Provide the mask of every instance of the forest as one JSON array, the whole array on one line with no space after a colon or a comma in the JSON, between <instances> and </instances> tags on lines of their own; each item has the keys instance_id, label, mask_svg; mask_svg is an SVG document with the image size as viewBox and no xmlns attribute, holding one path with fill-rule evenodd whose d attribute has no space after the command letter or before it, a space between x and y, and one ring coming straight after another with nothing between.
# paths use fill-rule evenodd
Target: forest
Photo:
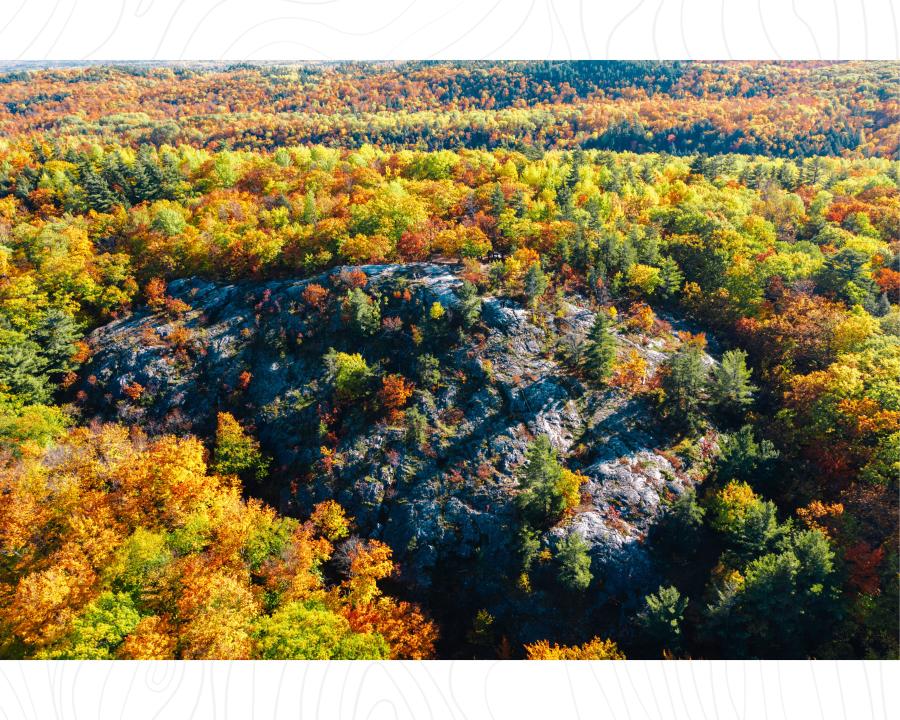
<instances>
[{"instance_id":1,"label":"forest","mask_svg":"<svg viewBox=\"0 0 900 720\"><path fill-rule=\"evenodd\" d=\"M898 658L898 482L900 467L900 79L892 63L536 63L515 62L236 66L144 65L15 69L0 75L0 657L9 659Z\"/></svg>"}]
</instances>

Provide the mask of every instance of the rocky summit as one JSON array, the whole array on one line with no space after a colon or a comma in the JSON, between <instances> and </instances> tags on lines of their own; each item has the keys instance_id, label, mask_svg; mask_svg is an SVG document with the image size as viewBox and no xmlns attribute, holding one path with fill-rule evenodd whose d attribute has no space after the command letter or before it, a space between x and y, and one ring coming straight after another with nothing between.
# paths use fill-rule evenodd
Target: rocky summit
<instances>
[{"instance_id":1,"label":"rocky summit","mask_svg":"<svg viewBox=\"0 0 900 720\"><path fill-rule=\"evenodd\" d=\"M89 341L95 351L76 391L89 416L139 425L149 433L192 433L211 438L218 413L228 411L253 431L272 463L266 477L249 481L246 490L289 514L305 517L315 502L334 497L355 519L356 534L389 543L402 570L396 591L422 601L443 624L443 641L451 653L473 614L485 609L498 628L516 627L516 643L548 637L578 637L585 625L628 633L626 620L642 598L660 584L649 531L672 501L702 477L697 458L685 460L667 449L671 443L645 398L616 387L592 387L571 361L595 321L590 301L576 293L558 298L553 307L528 307L512 298L464 295L462 265L435 263L343 267L309 279L227 284L195 279L176 280L168 286L166 300L95 330ZM527 580L522 580L521 530L516 501L526 450L537 436L546 436L565 466L583 477L579 503L559 522L540 530L537 560ZM573 533L586 542L594 581L589 592L572 598L555 580L554 551ZM672 352L674 337L629 332L621 323L614 325L619 355L630 353L646 364L648 374ZM336 388L334 354L359 355L370 373L352 397ZM408 378L409 396L402 410L385 411L376 379L389 375Z\"/></svg>"}]
</instances>

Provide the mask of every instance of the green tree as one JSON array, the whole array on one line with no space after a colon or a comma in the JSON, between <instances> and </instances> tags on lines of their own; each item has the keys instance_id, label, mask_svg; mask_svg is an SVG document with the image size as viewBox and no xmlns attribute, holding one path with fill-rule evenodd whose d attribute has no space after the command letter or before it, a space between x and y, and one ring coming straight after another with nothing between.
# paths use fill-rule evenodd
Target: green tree
<instances>
[{"instance_id":1,"label":"green tree","mask_svg":"<svg viewBox=\"0 0 900 720\"><path fill-rule=\"evenodd\" d=\"M463 327L467 329L471 328L480 319L482 307L482 302L475 285L467 280L463 282L458 294L460 302L459 305L459 314Z\"/></svg>"},{"instance_id":2,"label":"green tree","mask_svg":"<svg viewBox=\"0 0 900 720\"><path fill-rule=\"evenodd\" d=\"M596 314L591 330L588 335L581 358L583 367L592 381L598 384L604 384L611 376L616 356L616 343L614 335L610 331L611 324L609 315L602 310Z\"/></svg>"},{"instance_id":3,"label":"green tree","mask_svg":"<svg viewBox=\"0 0 900 720\"><path fill-rule=\"evenodd\" d=\"M692 431L697 428L701 420L700 410L705 400L705 390L708 371L703 361L703 350L696 342L683 342L680 348L666 363L662 384L665 395L664 411L666 416L678 423L683 430Z\"/></svg>"},{"instance_id":4,"label":"green tree","mask_svg":"<svg viewBox=\"0 0 900 720\"><path fill-rule=\"evenodd\" d=\"M736 432L721 436L719 444L720 450L716 474L718 481L725 482L735 480L750 481L765 474L770 467L772 461L778 457L778 452L769 440L756 441L751 425L745 425Z\"/></svg>"},{"instance_id":5,"label":"green tree","mask_svg":"<svg viewBox=\"0 0 900 720\"><path fill-rule=\"evenodd\" d=\"M349 623L343 616L329 610L323 604L313 601L287 603L272 614L257 621L256 630L257 651L260 659L323 660L357 660L364 659L375 660L388 659L390 651L388 645L382 636L376 633L357 633L352 631Z\"/></svg>"},{"instance_id":6,"label":"green tree","mask_svg":"<svg viewBox=\"0 0 900 720\"><path fill-rule=\"evenodd\" d=\"M548 286L548 280L539 262L534 262L527 271L524 280L524 291L529 303L530 307L536 307L538 300L545 292Z\"/></svg>"},{"instance_id":7,"label":"green tree","mask_svg":"<svg viewBox=\"0 0 900 720\"><path fill-rule=\"evenodd\" d=\"M823 266L817 277L818 285L825 293L829 293L851 305L869 303L874 296L875 285L871 278L868 267L869 257L862 251L850 247L841 249L827 257Z\"/></svg>"},{"instance_id":8,"label":"green tree","mask_svg":"<svg viewBox=\"0 0 900 720\"><path fill-rule=\"evenodd\" d=\"M416 362L416 375L420 385L425 388L433 388L439 384L441 380L441 370L440 361L433 355L427 353L420 356Z\"/></svg>"},{"instance_id":9,"label":"green tree","mask_svg":"<svg viewBox=\"0 0 900 720\"><path fill-rule=\"evenodd\" d=\"M102 660L113 659L115 651L125 638L137 625L140 620L140 616L130 596L124 593L105 592L84 609L74 621L68 634L59 642L47 651L37 654L40 659L69 659Z\"/></svg>"},{"instance_id":10,"label":"green tree","mask_svg":"<svg viewBox=\"0 0 900 720\"><path fill-rule=\"evenodd\" d=\"M360 353L351 354L338 352L331 348L324 359L328 377L339 397L346 400L352 400L361 397L367 389L373 375L372 371Z\"/></svg>"},{"instance_id":11,"label":"green tree","mask_svg":"<svg viewBox=\"0 0 900 720\"><path fill-rule=\"evenodd\" d=\"M750 381L751 374L746 365L746 353L740 350L731 350L724 353L720 364L714 368L711 374L709 385L710 401L723 417L733 421L739 418L741 413L752 403L756 388Z\"/></svg>"},{"instance_id":12,"label":"green tree","mask_svg":"<svg viewBox=\"0 0 900 720\"><path fill-rule=\"evenodd\" d=\"M560 463L556 452L546 435L540 435L531 443L526 452L525 462L519 474L519 484L522 489L517 498L517 503L526 522L537 528L557 521L567 507L567 491L568 487L566 471Z\"/></svg>"},{"instance_id":13,"label":"green tree","mask_svg":"<svg viewBox=\"0 0 900 720\"><path fill-rule=\"evenodd\" d=\"M421 447L425 442L427 438L427 418L417 407L411 407L405 412L406 424L406 442L411 445L417 447Z\"/></svg>"},{"instance_id":14,"label":"green tree","mask_svg":"<svg viewBox=\"0 0 900 720\"><path fill-rule=\"evenodd\" d=\"M666 650L678 654L683 648L682 626L684 611L688 602L688 598L683 598L675 586L663 587L661 586L655 594L650 594L645 597L645 606L638 616L638 622L646 634L648 640L661 650Z\"/></svg>"},{"instance_id":15,"label":"green tree","mask_svg":"<svg viewBox=\"0 0 900 720\"><path fill-rule=\"evenodd\" d=\"M47 376L47 360L42 354L40 346L20 332L0 328L0 391L8 392L14 395L25 404L43 404L50 400L51 391Z\"/></svg>"},{"instance_id":16,"label":"green tree","mask_svg":"<svg viewBox=\"0 0 900 720\"><path fill-rule=\"evenodd\" d=\"M665 509L660 518L652 527L649 536L650 544L654 551L667 562L685 565L696 561L696 554L702 537L705 509L698 504L696 493L693 489L685 489L674 502Z\"/></svg>"},{"instance_id":17,"label":"green tree","mask_svg":"<svg viewBox=\"0 0 900 720\"><path fill-rule=\"evenodd\" d=\"M360 288L353 288L344 299L343 307L344 315L350 327L360 334L371 335L377 332L381 325L381 312L378 300L372 298Z\"/></svg>"},{"instance_id":18,"label":"green tree","mask_svg":"<svg viewBox=\"0 0 900 720\"><path fill-rule=\"evenodd\" d=\"M776 551L764 554L749 563L743 573L718 588L713 603L708 607L706 633L724 640L722 651L732 657L805 658L815 656L817 648L827 640L826 628L830 628L840 617L840 597L835 583L834 554L827 536L817 530L807 530L787 536Z\"/></svg>"},{"instance_id":19,"label":"green tree","mask_svg":"<svg viewBox=\"0 0 900 720\"><path fill-rule=\"evenodd\" d=\"M558 576L561 583L570 590L583 592L588 588L593 578L591 570L591 558L589 552L589 547L583 538L577 533L573 532L559 542L556 558L559 565Z\"/></svg>"},{"instance_id":20,"label":"green tree","mask_svg":"<svg viewBox=\"0 0 900 720\"><path fill-rule=\"evenodd\" d=\"M215 449L212 469L217 473L227 475L249 476L261 480L268 471L269 461L261 452L258 441L247 433L237 420L229 412L218 413L218 422L215 441Z\"/></svg>"},{"instance_id":21,"label":"green tree","mask_svg":"<svg viewBox=\"0 0 900 720\"><path fill-rule=\"evenodd\" d=\"M775 504L762 499L745 483L731 482L713 496L709 503L707 517L713 530L721 535L726 552L726 557L731 563L741 567L749 560L762 554L771 551L782 538L789 528L779 524Z\"/></svg>"}]
</instances>

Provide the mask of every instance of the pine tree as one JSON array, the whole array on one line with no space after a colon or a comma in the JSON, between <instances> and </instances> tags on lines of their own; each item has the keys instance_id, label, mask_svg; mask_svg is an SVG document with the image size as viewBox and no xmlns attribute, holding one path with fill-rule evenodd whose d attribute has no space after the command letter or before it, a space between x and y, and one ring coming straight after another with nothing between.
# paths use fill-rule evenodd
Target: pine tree
<instances>
[{"instance_id":1,"label":"pine tree","mask_svg":"<svg viewBox=\"0 0 900 720\"><path fill-rule=\"evenodd\" d=\"M116 203L117 199L104 178L88 166L82 172L82 184L86 193L86 197L89 207L99 212L108 213Z\"/></svg>"},{"instance_id":2,"label":"pine tree","mask_svg":"<svg viewBox=\"0 0 900 720\"><path fill-rule=\"evenodd\" d=\"M481 315L481 299L478 295L476 287L470 281L464 281L462 286L458 294L460 300L459 311L461 320L463 327L468 329L477 322Z\"/></svg>"},{"instance_id":3,"label":"pine tree","mask_svg":"<svg viewBox=\"0 0 900 720\"><path fill-rule=\"evenodd\" d=\"M662 384L665 394L664 413L687 430L694 430L700 423L700 409L705 399L705 389L707 377L707 370L703 362L702 348L695 342L685 342L666 364L666 371Z\"/></svg>"},{"instance_id":4,"label":"pine tree","mask_svg":"<svg viewBox=\"0 0 900 720\"><path fill-rule=\"evenodd\" d=\"M678 590L674 586L666 587L661 586L656 593L647 595L645 599L645 606L638 617L638 623L644 630L649 640L662 650L667 650L674 653L680 652L682 648L682 634L681 627L684 611L687 606L688 599L682 597Z\"/></svg>"},{"instance_id":5,"label":"pine tree","mask_svg":"<svg viewBox=\"0 0 900 720\"><path fill-rule=\"evenodd\" d=\"M505 197L500 183L496 183L491 195L491 212L494 217L499 219L506 207Z\"/></svg>"},{"instance_id":6,"label":"pine tree","mask_svg":"<svg viewBox=\"0 0 900 720\"><path fill-rule=\"evenodd\" d=\"M750 381L751 372L746 365L746 353L740 350L731 350L723 354L721 364L713 370L709 384L710 401L725 418L734 420L738 418L743 410L753 402L753 394L756 388Z\"/></svg>"},{"instance_id":7,"label":"pine tree","mask_svg":"<svg viewBox=\"0 0 900 720\"><path fill-rule=\"evenodd\" d=\"M684 281L684 277L676 261L670 257L665 256L659 262L660 274L661 282L658 288L658 292L666 299L674 298L680 290Z\"/></svg>"},{"instance_id":8,"label":"pine tree","mask_svg":"<svg viewBox=\"0 0 900 720\"><path fill-rule=\"evenodd\" d=\"M597 312L594 323L588 336L582 358L582 364L592 381L599 384L605 383L611 376L616 355L616 343L614 335L610 331L610 321L609 316L605 311Z\"/></svg>"},{"instance_id":9,"label":"pine tree","mask_svg":"<svg viewBox=\"0 0 900 720\"><path fill-rule=\"evenodd\" d=\"M568 589L574 591L586 591L594 577L591 571L591 559L588 546L584 539L577 533L573 532L560 542L557 551L557 559L559 563L559 580Z\"/></svg>"},{"instance_id":10,"label":"pine tree","mask_svg":"<svg viewBox=\"0 0 900 720\"><path fill-rule=\"evenodd\" d=\"M536 307L538 300L544 293L548 286L548 280L539 262L534 262L527 272L524 281L524 289L530 305Z\"/></svg>"}]
</instances>

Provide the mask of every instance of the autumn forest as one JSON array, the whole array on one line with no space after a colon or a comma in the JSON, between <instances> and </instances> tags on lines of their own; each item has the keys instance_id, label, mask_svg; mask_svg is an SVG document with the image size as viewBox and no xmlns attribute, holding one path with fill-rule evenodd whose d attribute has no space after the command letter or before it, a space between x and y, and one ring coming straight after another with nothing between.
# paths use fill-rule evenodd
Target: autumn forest
<instances>
[{"instance_id":1,"label":"autumn forest","mask_svg":"<svg viewBox=\"0 0 900 720\"><path fill-rule=\"evenodd\" d=\"M15 66L0 70L0 659L345 659L898 658L898 479L900 471L900 77L893 63L420 62L397 64Z\"/></svg>"}]
</instances>

